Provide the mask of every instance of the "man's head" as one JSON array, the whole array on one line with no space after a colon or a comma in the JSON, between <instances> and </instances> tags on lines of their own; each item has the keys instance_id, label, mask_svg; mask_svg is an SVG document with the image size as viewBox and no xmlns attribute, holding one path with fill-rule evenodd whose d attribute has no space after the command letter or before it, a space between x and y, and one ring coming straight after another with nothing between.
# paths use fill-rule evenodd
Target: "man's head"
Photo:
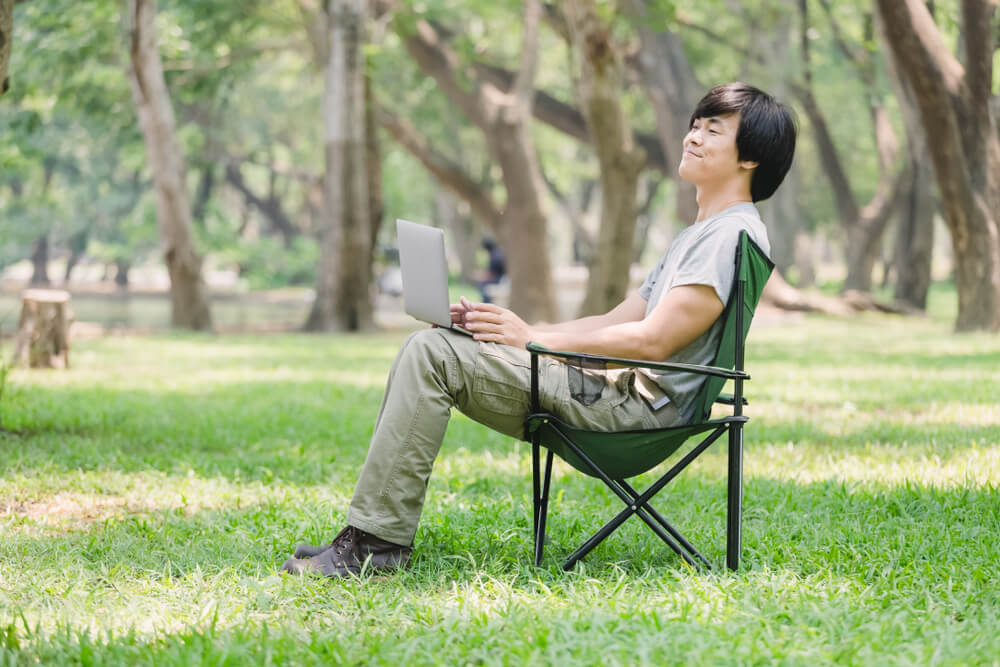
<instances>
[{"instance_id":1,"label":"man's head","mask_svg":"<svg viewBox=\"0 0 1000 667\"><path fill-rule=\"evenodd\" d=\"M698 184L698 178L710 177L709 168L715 173L723 173L728 166L732 166L735 173L741 171L750 173L750 194L754 202L765 200L772 195L783 180L791 165L794 153L796 137L795 123L788 109L763 91L743 83L730 83L713 88L700 101L692 114L684 147L685 151L679 170L681 176Z\"/></svg>"}]
</instances>

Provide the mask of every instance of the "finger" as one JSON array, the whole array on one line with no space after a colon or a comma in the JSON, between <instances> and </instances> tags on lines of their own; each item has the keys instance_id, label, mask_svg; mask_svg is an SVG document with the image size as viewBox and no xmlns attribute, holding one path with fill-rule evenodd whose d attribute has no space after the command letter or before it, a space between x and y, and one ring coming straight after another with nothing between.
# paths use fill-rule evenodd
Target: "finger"
<instances>
[{"instance_id":1,"label":"finger","mask_svg":"<svg viewBox=\"0 0 1000 667\"><path fill-rule=\"evenodd\" d=\"M473 304L464 296L460 296L460 305L467 310L471 310L473 308Z\"/></svg>"},{"instance_id":2,"label":"finger","mask_svg":"<svg viewBox=\"0 0 1000 667\"><path fill-rule=\"evenodd\" d=\"M469 321L475 321L496 324L503 324L503 317L499 314L482 311L472 311L466 316Z\"/></svg>"},{"instance_id":3,"label":"finger","mask_svg":"<svg viewBox=\"0 0 1000 667\"><path fill-rule=\"evenodd\" d=\"M475 311L484 312L503 313L505 309L495 304L489 303L475 303L471 305Z\"/></svg>"}]
</instances>

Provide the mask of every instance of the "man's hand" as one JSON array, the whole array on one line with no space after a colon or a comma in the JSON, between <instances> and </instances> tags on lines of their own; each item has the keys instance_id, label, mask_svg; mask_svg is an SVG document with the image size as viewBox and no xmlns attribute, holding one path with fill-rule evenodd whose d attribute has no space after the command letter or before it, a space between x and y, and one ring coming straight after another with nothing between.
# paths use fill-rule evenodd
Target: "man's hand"
<instances>
[{"instance_id":1,"label":"man's hand","mask_svg":"<svg viewBox=\"0 0 1000 667\"><path fill-rule=\"evenodd\" d=\"M503 308L494 304L484 303L477 303L473 304L466 302L470 308L464 312L464 327L472 332L475 340L500 343L520 348L525 348L526 344L535 339L536 334L535 330L509 309ZM453 319L456 311L452 310Z\"/></svg>"},{"instance_id":2,"label":"man's hand","mask_svg":"<svg viewBox=\"0 0 1000 667\"><path fill-rule=\"evenodd\" d=\"M459 303L450 305L451 324L466 328L466 314L473 309L473 304L467 300L464 296L462 296Z\"/></svg>"}]
</instances>

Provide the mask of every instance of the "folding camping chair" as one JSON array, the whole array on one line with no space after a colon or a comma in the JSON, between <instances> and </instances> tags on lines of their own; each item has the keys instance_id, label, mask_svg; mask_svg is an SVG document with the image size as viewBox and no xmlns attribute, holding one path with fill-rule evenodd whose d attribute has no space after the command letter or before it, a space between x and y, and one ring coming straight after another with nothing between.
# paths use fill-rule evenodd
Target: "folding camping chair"
<instances>
[{"instance_id":1,"label":"folding camping chair","mask_svg":"<svg viewBox=\"0 0 1000 667\"><path fill-rule=\"evenodd\" d=\"M562 568L567 571L633 514L644 522L692 567L712 569L707 559L648 503L653 497L715 441L728 431L727 565L732 571L739 567L741 536L743 429L749 418L743 415L743 382L751 378L744 370L744 342L755 309L774 264L744 231L740 233L735 260L734 285L723 313L723 326L716 355L711 366L650 362L552 350L530 342L527 347L531 355L531 413L526 417L524 439L532 442L535 564L541 565L544 544L553 454L557 454L573 467L587 475L601 479L625 504L624 509L568 557ZM540 408L538 388L538 355L546 355L565 359L567 364L592 368L609 364L671 372L687 372L707 376L697 397L697 413L692 423L677 427L617 432L600 432L577 429ZM625 480L648 471L665 461L694 435L708 434L642 494ZM732 405L732 415L710 419L714 403ZM543 479L540 470L540 447L548 449ZM733 395L719 394L728 379L734 381Z\"/></svg>"}]
</instances>

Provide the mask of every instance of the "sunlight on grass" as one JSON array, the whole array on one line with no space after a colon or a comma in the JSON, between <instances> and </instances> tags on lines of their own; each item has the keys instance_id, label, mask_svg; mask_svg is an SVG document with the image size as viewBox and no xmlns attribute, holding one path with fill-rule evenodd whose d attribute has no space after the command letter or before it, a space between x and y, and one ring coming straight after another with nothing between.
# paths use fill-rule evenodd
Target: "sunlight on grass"
<instances>
[{"instance_id":1,"label":"sunlight on grass","mask_svg":"<svg viewBox=\"0 0 1000 667\"><path fill-rule=\"evenodd\" d=\"M817 317L777 322L752 331L745 471L744 569L738 574L692 572L637 521L630 521L569 574L558 568L561 559L622 506L601 485L556 461L546 560L540 569L531 564L530 448L456 415L430 481L412 569L396 577L334 583L278 576L275 571L297 541L324 542L339 530L365 453L387 370L405 333L352 336L213 337L180 335L78 341L71 372L14 372L4 397L0 494L0 662L167 664L262 662L262 649L282 662L417 664L466 663L601 663L988 664L1000 651L1000 609L990 591L1000 571L995 542L1000 530L1000 339L994 335L953 335L941 317L914 320L868 315L848 321ZM726 449L720 442L669 487L658 505L717 564L724 555Z\"/></svg>"}]
</instances>

